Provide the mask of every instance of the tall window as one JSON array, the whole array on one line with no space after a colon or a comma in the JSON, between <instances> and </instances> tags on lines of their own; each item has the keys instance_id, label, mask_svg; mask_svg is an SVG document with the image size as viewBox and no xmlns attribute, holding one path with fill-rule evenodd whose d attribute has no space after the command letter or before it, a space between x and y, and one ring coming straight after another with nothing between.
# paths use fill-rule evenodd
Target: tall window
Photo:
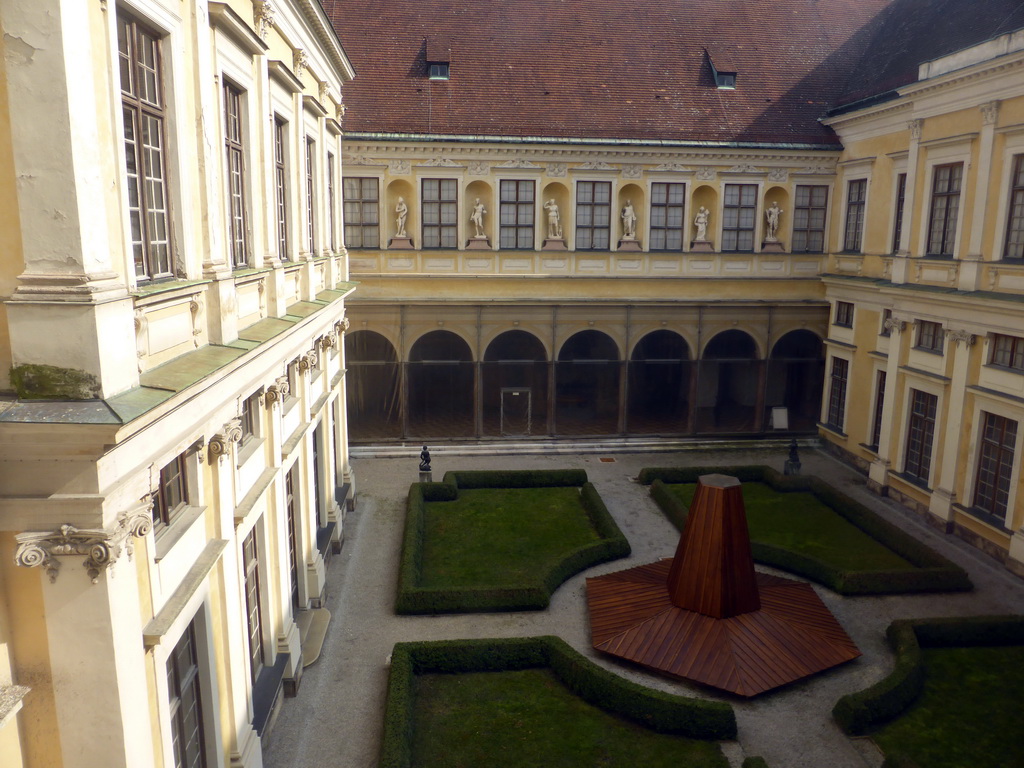
<instances>
[{"instance_id":1,"label":"tall window","mask_svg":"<svg viewBox=\"0 0 1024 768\"><path fill-rule=\"evenodd\" d=\"M792 249L794 253L802 252L819 253L824 250L824 242L828 189L827 185L797 185L795 191L793 222Z\"/></svg>"},{"instance_id":2,"label":"tall window","mask_svg":"<svg viewBox=\"0 0 1024 768\"><path fill-rule=\"evenodd\" d=\"M677 251L682 250L685 226L684 211L685 191L686 185L682 183L674 183L654 182L651 188L650 234L649 238L651 250Z\"/></svg>"},{"instance_id":3,"label":"tall window","mask_svg":"<svg viewBox=\"0 0 1024 768\"><path fill-rule=\"evenodd\" d=\"M254 529L243 541L243 562L249 648L251 677L254 683L263 665L264 659L262 633L261 589L258 553Z\"/></svg>"},{"instance_id":4,"label":"tall window","mask_svg":"<svg viewBox=\"0 0 1024 768\"><path fill-rule=\"evenodd\" d=\"M295 490L297 484L295 478L297 471L297 462L285 475L285 498L287 538L289 553L289 575L291 590L291 598L293 607L299 607L299 566L296 527L298 500Z\"/></svg>"},{"instance_id":5,"label":"tall window","mask_svg":"<svg viewBox=\"0 0 1024 768\"><path fill-rule=\"evenodd\" d=\"M174 768L204 768L207 764L204 739L202 698L200 683L197 648L195 636L195 624L193 621L187 628L167 659L167 674Z\"/></svg>"},{"instance_id":6,"label":"tall window","mask_svg":"<svg viewBox=\"0 0 1024 768\"><path fill-rule=\"evenodd\" d=\"M838 326L849 327L853 327L854 307L853 302L837 301L835 307L834 324Z\"/></svg>"},{"instance_id":7,"label":"tall window","mask_svg":"<svg viewBox=\"0 0 1024 768\"><path fill-rule=\"evenodd\" d=\"M1013 162L1006 238L1003 259L1024 259L1024 155L1016 155Z\"/></svg>"},{"instance_id":8,"label":"tall window","mask_svg":"<svg viewBox=\"0 0 1024 768\"><path fill-rule=\"evenodd\" d=\"M722 251L753 251L757 201L757 184L725 184L724 200L722 244Z\"/></svg>"},{"instance_id":9,"label":"tall window","mask_svg":"<svg viewBox=\"0 0 1024 768\"><path fill-rule=\"evenodd\" d=\"M236 267L247 267L249 262L246 233L248 224L245 200L245 178L241 91L229 82L224 84L225 122L225 140L227 153L229 238L228 243L232 264Z\"/></svg>"},{"instance_id":10,"label":"tall window","mask_svg":"<svg viewBox=\"0 0 1024 768\"><path fill-rule=\"evenodd\" d=\"M377 178L367 178L345 177L343 183L345 245L350 248L379 248L379 203L378 182Z\"/></svg>"},{"instance_id":11,"label":"tall window","mask_svg":"<svg viewBox=\"0 0 1024 768\"><path fill-rule=\"evenodd\" d=\"M168 525L172 519L187 503L187 474L186 455L182 453L161 469L158 489L154 496L153 513L154 522L160 525Z\"/></svg>"},{"instance_id":12,"label":"tall window","mask_svg":"<svg viewBox=\"0 0 1024 768\"><path fill-rule=\"evenodd\" d=\"M253 436L258 436L260 432L260 393L258 392L243 400L240 417L242 432L242 442Z\"/></svg>"},{"instance_id":13,"label":"tall window","mask_svg":"<svg viewBox=\"0 0 1024 768\"><path fill-rule=\"evenodd\" d=\"M575 246L577 250L607 250L610 246L611 183L581 181L577 183L576 198L576 239Z\"/></svg>"},{"instance_id":14,"label":"tall window","mask_svg":"<svg viewBox=\"0 0 1024 768\"><path fill-rule=\"evenodd\" d=\"M327 178L328 200L328 231L327 235L328 247L333 251L335 248L335 197L334 178L335 168L334 155L328 151L327 156Z\"/></svg>"},{"instance_id":15,"label":"tall window","mask_svg":"<svg viewBox=\"0 0 1024 768\"><path fill-rule=\"evenodd\" d=\"M422 184L422 235L424 248L454 248L458 247L457 236L457 179L423 179Z\"/></svg>"},{"instance_id":16,"label":"tall window","mask_svg":"<svg viewBox=\"0 0 1024 768\"><path fill-rule=\"evenodd\" d=\"M535 201L535 183L531 180L501 180L500 185L500 229L499 244L501 248L518 249L532 249L534 245Z\"/></svg>"},{"instance_id":17,"label":"tall window","mask_svg":"<svg viewBox=\"0 0 1024 768\"><path fill-rule=\"evenodd\" d=\"M287 173L285 161L286 131L286 123L275 115L274 124L274 163L275 185L275 199L277 234L278 254L280 259L289 260L288 238L287 195Z\"/></svg>"},{"instance_id":18,"label":"tall window","mask_svg":"<svg viewBox=\"0 0 1024 768\"><path fill-rule=\"evenodd\" d=\"M937 396L911 389L911 406L908 430L904 471L905 475L927 485L930 471L937 405Z\"/></svg>"},{"instance_id":19,"label":"tall window","mask_svg":"<svg viewBox=\"0 0 1024 768\"><path fill-rule=\"evenodd\" d=\"M827 422L833 428L842 431L844 425L846 396L848 377L849 361L834 356L831 371L831 377Z\"/></svg>"},{"instance_id":20,"label":"tall window","mask_svg":"<svg viewBox=\"0 0 1024 768\"><path fill-rule=\"evenodd\" d=\"M887 372L880 369L877 373L876 393L870 446L877 450L880 440L880 435L882 427L882 417L884 405Z\"/></svg>"},{"instance_id":21,"label":"tall window","mask_svg":"<svg viewBox=\"0 0 1024 768\"><path fill-rule=\"evenodd\" d=\"M927 253L932 255L953 256L963 168L963 162L936 166L933 170L932 194Z\"/></svg>"},{"instance_id":22,"label":"tall window","mask_svg":"<svg viewBox=\"0 0 1024 768\"><path fill-rule=\"evenodd\" d=\"M166 175L166 151L164 129L166 114L164 99L161 43L158 36L129 17L117 15L119 62L127 178L127 193L130 236L135 274L138 279L146 280L173 277L169 223L169 205Z\"/></svg>"},{"instance_id":23,"label":"tall window","mask_svg":"<svg viewBox=\"0 0 1024 768\"><path fill-rule=\"evenodd\" d=\"M990 360L991 364L1024 371L1024 338L1000 334L995 334L992 339Z\"/></svg>"},{"instance_id":24,"label":"tall window","mask_svg":"<svg viewBox=\"0 0 1024 768\"><path fill-rule=\"evenodd\" d=\"M845 237L843 247L845 251L857 252L861 251L864 225L867 179L856 179L848 182L847 193Z\"/></svg>"},{"instance_id":25,"label":"tall window","mask_svg":"<svg viewBox=\"0 0 1024 768\"><path fill-rule=\"evenodd\" d=\"M982 438L978 464L977 480L973 506L978 509L1005 519L1007 510L1014 464L1014 453L1017 431L1017 422L991 413L983 412Z\"/></svg>"},{"instance_id":26,"label":"tall window","mask_svg":"<svg viewBox=\"0 0 1024 768\"><path fill-rule=\"evenodd\" d=\"M310 254L315 254L316 234L315 161L316 151L315 141L307 136L305 150L306 184L307 241L307 249Z\"/></svg>"},{"instance_id":27,"label":"tall window","mask_svg":"<svg viewBox=\"0 0 1024 768\"><path fill-rule=\"evenodd\" d=\"M894 224L892 248L892 253L897 253L899 250L903 224L906 189L907 173L900 173L897 178L897 183L896 206L894 214Z\"/></svg>"},{"instance_id":28,"label":"tall window","mask_svg":"<svg viewBox=\"0 0 1024 768\"><path fill-rule=\"evenodd\" d=\"M942 352L944 337L942 325L939 323L931 321L917 321L917 335L915 348L933 352Z\"/></svg>"}]
</instances>

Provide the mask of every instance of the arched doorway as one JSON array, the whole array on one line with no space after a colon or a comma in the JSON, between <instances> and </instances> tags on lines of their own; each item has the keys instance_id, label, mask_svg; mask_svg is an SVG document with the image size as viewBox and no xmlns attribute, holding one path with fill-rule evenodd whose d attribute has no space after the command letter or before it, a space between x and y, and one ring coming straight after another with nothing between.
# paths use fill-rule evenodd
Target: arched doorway
<instances>
[{"instance_id":1,"label":"arched doorway","mask_svg":"<svg viewBox=\"0 0 1024 768\"><path fill-rule=\"evenodd\" d=\"M772 408L785 408L785 422L789 430L814 432L819 418L824 377L824 347L820 338L810 330L800 329L785 334L775 343L768 362L765 403L766 407L765 424L772 428L779 429L782 415L772 420Z\"/></svg>"},{"instance_id":2,"label":"arched doorway","mask_svg":"<svg viewBox=\"0 0 1024 768\"><path fill-rule=\"evenodd\" d=\"M756 344L749 334L738 330L728 330L717 334L708 344L700 361L697 391L697 431L708 433L741 433L758 431L758 401L762 391L761 374L762 363L757 357Z\"/></svg>"},{"instance_id":3,"label":"arched doorway","mask_svg":"<svg viewBox=\"0 0 1024 768\"><path fill-rule=\"evenodd\" d=\"M474 366L469 346L461 337L449 331L440 330L427 333L416 341L410 351L407 367L408 389L408 428L410 437L465 437L474 435Z\"/></svg>"},{"instance_id":4,"label":"arched doorway","mask_svg":"<svg viewBox=\"0 0 1024 768\"><path fill-rule=\"evenodd\" d=\"M547 356L543 345L537 337L527 331L513 330L498 335L487 347L482 368L483 384L482 399L483 432L488 435L521 436L547 433L548 372Z\"/></svg>"},{"instance_id":5,"label":"arched doorway","mask_svg":"<svg viewBox=\"0 0 1024 768\"><path fill-rule=\"evenodd\" d=\"M657 330L645 335L633 350L628 369L628 408L627 431L632 434L684 433L688 428L690 367L688 344L679 333L668 330Z\"/></svg>"},{"instance_id":6,"label":"arched doorway","mask_svg":"<svg viewBox=\"0 0 1024 768\"><path fill-rule=\"evenodd\" d=\"M394 346L382 335L373 331L361 330L345 334L345 356L348 369L346 381L349 435L351 440L358 441L400 437L402 425L398 359Z\"/></svg>"},{"instance_id":7,"label":"arched doorway","mask_svg":"<svg viewBox=\"0 0 1024 768\"><path fill-rule=\"evenodd\" d=\"M607 334L592 329L576 333L565 342L559 353L556 369L555 432L568 435L613 434L618 432L620 358L616 344Z\"/></svg>"}]
</instances>

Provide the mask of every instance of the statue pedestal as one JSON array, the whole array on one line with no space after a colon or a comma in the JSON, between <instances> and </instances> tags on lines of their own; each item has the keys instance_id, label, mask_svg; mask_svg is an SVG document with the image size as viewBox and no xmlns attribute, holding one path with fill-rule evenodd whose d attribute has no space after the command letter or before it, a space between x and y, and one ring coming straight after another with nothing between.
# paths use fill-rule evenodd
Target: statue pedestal
<instances>
[{"instance_id":1,"label":"statue pedestal","mask_svg":"<svg viewBox=\"0 0 1024 768\"><path fill-rule=\"evenodd\" d=\"M491 250L491 247L488 238L485 236L474 236L467 241L466 250Z\"/></svg>"},{"instance_id":2,"label":"statue pedestal","mask_svg":"<svg viewBox=\"0 0 1024 768\"><path fill-rule=\"evenodd\" d=\"M546 238L542 246L542 250L563 251L567 250L564 238Z\"/></svg>"},{"instance_id":3,"label":"statue pedestal","mask_svg":"<svg viewBox=\"0 0 1024 768\"><path fill-rule=\"evenodd\" d=\"M419 471L419 482L424 483L432 482L432 471Z\"/></svg>"},{"instance_id":4,"label":"statue pedestal","mask_svg":"<svg viewBox=\"0 0 1024 768\"><path fill-rule=\"evenodd\" d=\"M785 251L784 247L781 242L775 240L773 241L766 241L762 244L761 251L763 253L784 253Z\"/></svg>"},{"instance_id":5,"label":"statue pedestal","mask_svg":"<svg viewBox=\"0 0 1024 768\"><path fill-rule=\"evenodd\" d=\"M414 246L411 238L406 236L404 237L397 237L397 236L390 239L388 247L391 249L406 249L413 250Z\"/></svg>"},{"instance_id":6,"label":"statue pedestal","mask_svg":"<svg viewBox=\"0 0 1024 768\"><path fill-rule=\"evenodd\" d=\"M715 252L711 242L706 240L696 240L691 243L690 251L695 253L710 252Z\"/></svg>"},{"instance_id":7,"label":"statue pedestal","mask_svg":"<svg viewBox=\"0 0 1024 768\"><path fill-rule=\"evenodd\" d=\"M637 252L642 250L641 244L634 238L625 238L619 241L617 249L619 251L632 251Z\"/></svg>"}]
</instances>

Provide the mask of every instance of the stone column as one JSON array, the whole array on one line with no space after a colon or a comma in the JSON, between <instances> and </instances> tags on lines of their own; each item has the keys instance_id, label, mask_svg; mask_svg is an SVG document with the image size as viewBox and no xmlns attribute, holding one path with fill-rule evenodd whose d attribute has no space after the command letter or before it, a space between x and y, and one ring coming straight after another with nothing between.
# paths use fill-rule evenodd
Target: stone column
<instances>
[{"instance_id":1,"label":"stone column","mask_svg":"<svg viewBox=\"0 0 1024 768\"><path fill-rule=\"evenodd\" d=\"M942 437L943 443L942 462L929 505L929 511L947 525L952 522L953 514L952 505L956 499L956 487L957 473L962 457L961 449L966 441L965 431L960 427L966 423L964 411L971 350L976 340L975 334L962 330L946 331L951 343L949 347L953 357L952 381L948 389L948 400L945 420L946 428Z\"/></svg>"},{"instance_id":2,"label":"stone column","mask_svg":"<svg viewBox=\"0 0 1024 768\"><path fill-rule=\"evenodd\" d=\"M104 12L99 4L59 0L11 0L0 5L0 26L4 30L9 111L20 118L10 124L24 271L7 305L13 365L53 366L64 370L60 377L79 384L70 392L33 391L39 396L103 397L138 384L134 345L134 319L128 294L122 238L112 222L121 222L120 199L111 183L118 172L110 154L96 150L109 145L115 127L110 118L115 87L104 71L82 66L81 62L108 60L106 43L89 32L104 27Z\"/></svg>"},{"instance_id":3,"label":"stone column","mask_svg":"<svg viewBox=\"0 0 1024 768\"><path fill-rule=\"evenodd\" d=\"M885 320L885 327L889 330L890 336L889 352L886 369L886 382L881 419L882 427L880 431L877 457L870 466L868 484L869 489L882 495L887 494L888 480L888 473L891 467L891 457L894 450L892 443L894 433L899 431L893 421L896 406L897 386L900 362L903 351L903 332L907 326L907 322L901 318L894 316Z\"/></svg>"},{"instance_id":4,"label":"stone column","mask_svg":"<svg viewBox=\"0 0 1024 768\"><path fill-rule=\"evenodd\" d=\"M985 220L988 208L987 202L991 176L994 137L1000 102L995 100L981 105L982 121L978 153L976 181L971 222L970 239L966 254L961 259L958 281L958 288L962 291L978 291L981 269L983 238L985 231Z\"/></svg>"},{"instance_id":5,"label":"stone column","mask_svg":"<svg viewBox=\"0 0 1024 768\"><path fill-rule=\"evenodd\" d=\"M906 283L908 266L907 258L911 256L909 248L916 210L916 180L919 161L920 143L923 119L915 119L907 122L907 126L910 133L910 140L907 164L907 174L904 201L902 226L898 250L893 259L892 282L896 284Z\"/></svg>"}]
</instances>

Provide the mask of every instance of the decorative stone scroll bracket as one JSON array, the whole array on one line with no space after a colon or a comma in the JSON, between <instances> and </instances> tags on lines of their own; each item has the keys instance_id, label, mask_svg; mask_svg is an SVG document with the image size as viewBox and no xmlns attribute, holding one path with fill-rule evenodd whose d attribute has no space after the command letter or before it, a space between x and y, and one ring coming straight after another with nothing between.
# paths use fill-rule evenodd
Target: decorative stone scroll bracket
<instances>
[{"instance_id":1,"label":"decorative stone scroll bracket","mask_svg":"<svg viewBox=\"0 0 1024 768\"><path fill-rule=\"evenodd\" d=\"M346 332L347 332L350 327L350 319L346 316L334 324L335 333L336 333L340 336Z\"/></svg>"},{"instance_id":2,"label":"decorative stone scroll bracket","mask_svg":"<svg viewBox=\"0 0 1024 768\"><path fill-rule=\"evenodd\" d=\"M316 347L313 348L299 358L298 365L299 370L304 372L316 367L320 361Z\"/></svg>"},{"instance_id":3,"label":"decorative stone scroll bracket","mask_svg":"<svg viewBox=\"0 0 1024 768\"><path fill-rule=\"evenodd\" d=\"M80 529L69 524L62 525L54 531L21 533L15 536L18 547L15 554L15 564L26 567L43 566L52 584L56 581L62 563L56 558L64 556L85 556L84 565L92 582L97 583L101 572L115 561L125 552L130 560L134 552L134 538L147 536L153 528L152 510L153 494L147 494L134 506L120 515L113 530L97 529Z\"/></svg>"},{"instance_id":4,"label":"decorative stone scroll bracket","mask_svg":"<svg viewBox=\"0 0 1024 768\"><path fill-rule=\"evenodd\" d=\"M326 350L337 348L339 340L339 334L335 331L330 331L320 340L321 349Z\"/></svg>"},{"instance_id":5,"label":"decorative stone scroll bracket","mask_svg":"<svg viewBox=\"0 0 1024 768\"><path fill-rule=\"evenodd\" d=\"M278 402L282 402L284 398L290 393L290 383L287 376L275 378L275 382L267 387L265 394L266 403L268 407Z\"/></svg>"},{"instance_id":6,"label":"decorative stone scroll bracket","mask_svg":"<svg viewBox=\"0 0 1024 768\"><path fill-rule=\"evenodd\" d=\"M240 442L242 435L241 419L236 417L229 420L224 426L220 432L211 437L208 446L211 463L224 457L229 452L231 444Z\"/></svg>"},{"instance_id":7,"label":"decorative stone scroll bracket","mask_svg":"<svg viewBox=\"0 0 1024 768\"><path fill-rule=\"evenodd\" d=\"M903 332L906 328L907 324L905 320L894 317L885 318L884 325L885 329L891 334L895 333L898 334Z\"/></svg>"},{"instance_id":8,"label":"decorative stone scroll bracket","mask_svg":"<svg viewBox=\"0 0 1024 768\"><path fill-rule=\"evenodd\" d=\"M966 330L962 329L960 330L947 330L946 335L950 340L958 345L962 343L969 347L973 346L976 342L976 335Z\"/></svg>"},{"instance_id":9,"label":"decorative stone scroll bracket","mask_svg":"<svg viewBox=\"0 0 1024 768\"><path fill-rule=\"evenodd\" d=\"M266 41L270 30L275 25L275 10L268 0L257 0L254 4L254 19L256 27L256 31L261 40Z\"/></svg>"}]
</instances>

